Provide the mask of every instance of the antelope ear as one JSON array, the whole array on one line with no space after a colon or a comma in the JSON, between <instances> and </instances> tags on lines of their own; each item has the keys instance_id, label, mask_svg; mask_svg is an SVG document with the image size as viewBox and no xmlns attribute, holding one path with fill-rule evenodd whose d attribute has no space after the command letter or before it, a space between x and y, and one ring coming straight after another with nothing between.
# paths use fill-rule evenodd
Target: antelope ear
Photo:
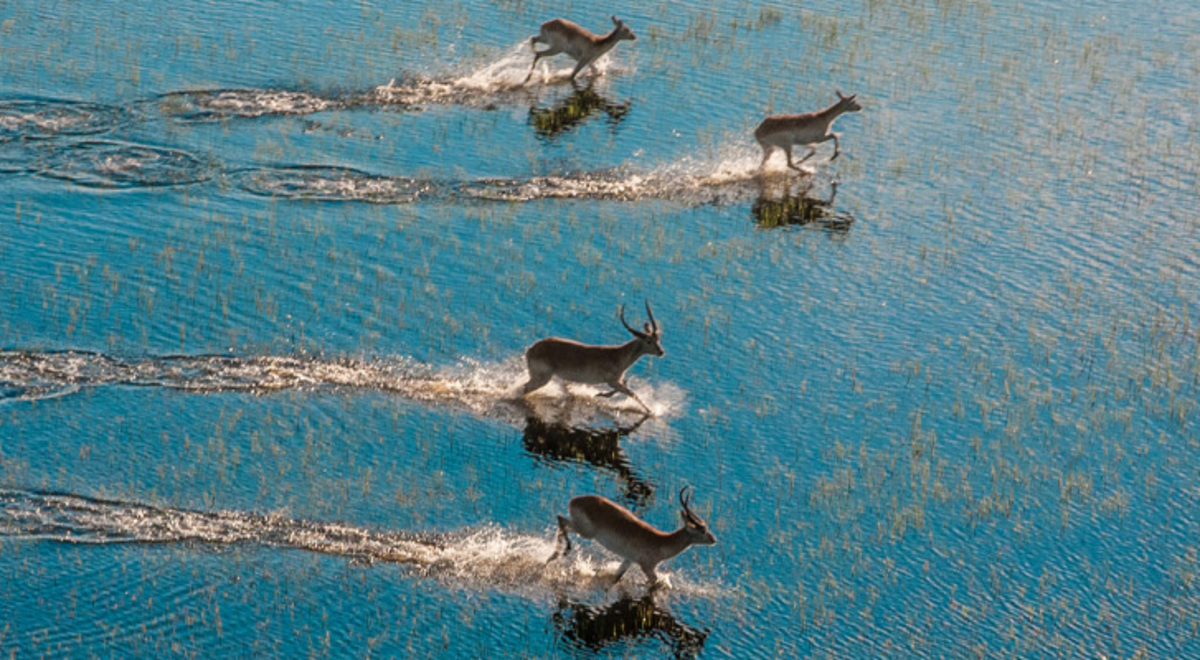
<instances>
[{"instance_id":1,"label":"antelope ear","mask_svg":"<svg viewBox=\"0 0 1200 660\"><path fill-rule=\"evenodd\" d=\"M643 329L645 333L649 335L654 333L653 332L652 327L649 322L645 323L644 324Z\"/></svg>"},{"instance_id":2,"label":"antelope ear","mask_svg":"<svg viewBox=\"0 0 1200 660\"><path fill-rule=\"evenodd\" d=\"M844 100L847 98L839 91L841 90L835 90L835 92L839 99Z\"/></svg>"},{"instance_id":3,"label":"antelope ear","mask_svg":"<svg viewBox=\"0 0 1200 660\"><path fill-rule=\"evenodd\" d=\"M611 18L614 24L615 25L620 26L621 24L621 20L619 19L614 15L612 15Z\"/></svg>"}]
</instances>

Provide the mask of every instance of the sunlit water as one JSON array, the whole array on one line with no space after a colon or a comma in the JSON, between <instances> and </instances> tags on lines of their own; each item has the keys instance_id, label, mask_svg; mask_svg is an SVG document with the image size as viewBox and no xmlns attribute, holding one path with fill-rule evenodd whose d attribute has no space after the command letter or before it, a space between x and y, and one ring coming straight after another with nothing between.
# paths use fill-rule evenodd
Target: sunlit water
<instances>
[{"instance_id":1,"label":"sunlit water","mask_svg":"<svg viewBox=\"0 0 1200 660\"><path fill-rule=\"evenodd\" d=\"M572 20L603 30L615 12L637 33L573 86L565 56L543 61L529 79L529 39L560 3L10 3L0 7L0 650L4 656L655 657L1183 657L1200 655L1198 393L1200 374L1200 226L1197 222L1200 14L1185 3L1059 6L959 2L772 5L696 2L573 7ZM590 541L554 562L556 519L574 494L604 493L665 529L679 524L675 494L686 484L719 540L666 563L667 588L649 589L637 568L610 587L619 560ZM626 339L616 309L638 310L652 302L668 355L638 362L629 383L654 414L599 387L555 384L521 399L525 347L550 334L604 344ZM802 174L785 173L779 156L763 174L751 132L764 115L826 107L839 91L858 94L865 110L838 120L843 156L823 144Z\"/></svg>"}]
</instances>

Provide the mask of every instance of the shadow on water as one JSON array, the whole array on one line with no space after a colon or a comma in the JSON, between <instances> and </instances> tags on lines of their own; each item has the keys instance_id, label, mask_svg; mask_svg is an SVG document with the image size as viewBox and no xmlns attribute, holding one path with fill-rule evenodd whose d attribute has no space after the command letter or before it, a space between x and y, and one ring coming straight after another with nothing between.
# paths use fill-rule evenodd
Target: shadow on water
<instances>
[{"instance_id":1,"label":"shadow on water","mask_svg":"<svg viewBox=\"0 0 1200 660\"><path fill-rule=\"evenodd\" d=\"M834 234L845 235L854 223L853 217L835 212L834 207L838 183L832 182L829 199L822 199L812 194L813 180L811 176L807 176L798 186L787 181L777 183L765 177L760 184L759 194L751 208L755 223L761 228L768 229L790 226L814 226Z\"/></svg>"},{"instance_id":2,"label":"shadow on water","mask_svg":"<svg viewBox=\"0 0 1200 660\"><path fill-rule=\"evenodd\" d=\"M529 415L523 434L524 449L534 457L549 463L585 463L614 474L619 479L622 489L622 497L633 509L644 507L653 501L655 486L646 479L637 474L620 444L621 438L630 435L645 423L649 416L645 414L633 425L607 428L576 427L553 421L547 421L536 415Z\"/></svg>"},{"instance_id":3,"label":"shadow on water","mask_svg":"<svg viewBox=\"0 0 1200 660\"><path fill-rule=\"evenodd\" d=\"M652 591L639 598L622 598L605 606L593 606L562 599L551 618L560 638L566 647L588 654L595 653L617 644L636 644L649 640L660 642L670 648L671 656L678 659L699 657L710 630L695 628L681 622L669 611L655 602L656 593Z\"/></svg>"},{"instance_id":4,"label":"shadow on water","mask_svg":"<svg viewBox=\"0 0 1200 660\"><path fill-rule=\"evenodd\" d=\"M584 123L590 118L601 113L607 115L607 122L610 128L616 128L624 119L631 109L632 101L616 103L597 92L592 82L583 87L576 87L570 95L548 106L531 106L529 112L529 122L539 137L548 140L552 140Z\"/></svg>"}]
</instances>

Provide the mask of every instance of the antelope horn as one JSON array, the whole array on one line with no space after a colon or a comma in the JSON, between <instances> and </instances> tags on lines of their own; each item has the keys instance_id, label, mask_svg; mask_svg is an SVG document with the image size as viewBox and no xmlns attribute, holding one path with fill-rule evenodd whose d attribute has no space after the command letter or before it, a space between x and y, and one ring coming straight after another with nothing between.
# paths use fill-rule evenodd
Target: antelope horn
<instances>
[{"instance_id":1,"label":"antelope horn","mask_svg":"<svg viewBox=\"0 0 1200 660\"><path fill-rule=\"evenodd\" d=\"M645 303L646 310L652 327L652 331L656 334L659 330L659 327L653 315L651 307L647 299Z\"/></svg>"},{"instance_id":2,"label":"antelope horn","mask_svg":"<svg viewBox=\"0 0 1200 660\"><path fill-rule=\"evenodd\" d=\"M679 500L682 508L686 516L694 520L695 517L691 510L689 505L690 499L690 493L687 492L691 486L684 486L679 493Z\"/></svg>"},{"instance_id":3,"label":"antelope horn","mask_svg":"<svg viewBox=\"0 0 1200 660\"><path fill-rule=\"evenodd\" d=\"M627 330L632 334L637 337L642 338L646 337L645 333L637 330L632 327L627 323L623 314L623 303L619 308L619 317L622 323Z\"/></svg>"}]
</instances>

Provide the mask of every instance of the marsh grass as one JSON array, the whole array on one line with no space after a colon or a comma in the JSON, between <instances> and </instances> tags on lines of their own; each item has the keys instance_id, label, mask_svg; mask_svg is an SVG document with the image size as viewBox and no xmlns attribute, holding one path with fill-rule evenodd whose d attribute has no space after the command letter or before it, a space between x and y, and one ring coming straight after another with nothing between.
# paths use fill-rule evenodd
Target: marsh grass
<instances>
[{"instance_id":1,"label":"marsh grass","mask_svg":"<svg viewBox=\"0 0 1200 660\"><path fill-rule=\"evenodd\" d=\"M668 357L637 372L645 384L682 383L688 402L671 426L622 443L629 461L662 488L695 482L722 544L679 559L678 574L727 584L706 648L787 655L1172 655L1194 646L1196 553L1192 547L1198 373L1195 191L1195 45L1166 20L1153 40L1136 21L1119 30L1087 11L935 1L847 6L653 3L643 7L633 75L611 75L599 109L630 100L620 122L597 121L552 85L533 101L492 98L412 112L347 107L305 115L162 123L163 135L259 168L309 164L426 181L518 174L520 182L629 163L677 184L698 160L706 177L735 177L757 164L749 132L763 114L821 108L838 88L863 94L865 112L838 122L846 154L817 174L840 177L836 210L855 218L847 232L756 231L753 192L697 206L654 198L630 202L557 199L518 204L455 199L381 206L246 196L233 177L180 191L106 193L16 174L0 243L4 346L103 349L109 356L220 353L248 360L265 354L398 355L430 365L509 358L547 333L605 340L616 304L650 298L668 323ZM126 386L73 389L67 381L62 396L0 403L0 479L9 486L60 488L208 509L269 510L396 530L449 529L487 523L541 532L571 493L620 488L610 472L545 468L520 453L520 428L371 391L349 396L299 388L273 397L219 391L201 395ZM126 620L100 619L108 633L73 645L16 622L14 634L49 653L95 644L178 645L185 628L221 649L247 638L321 656L362 649L393 655L480 655L500 647L537 656L553 646L548 615L478 585L448 599L435 581L338 559L244 547L92 550L7 539L0 548L10 600L58 593L26 565L49 558L50 574L92 579L69 600L88 616L116 607L109 567L138 597ZM409 73L478 72L561 8L542 1L381 10L357 5L348 23L290 31L286 47L261 30L244 39L217 15L217 33L170 33L160 44L127 35L136 12L107 25L72 5L56 24L93 26L88 39L13 40L35 24L31 9L16 5L0 25L6 80L88 89L101 100L193 89L368 90ZM556 137L538 140L531 107L569 110L540 126ZM771 219L809 218L809 206L784 200ZM519 17L522 29L501 35L482 16ZM669 611L686 625L700 606L678 597ZM198 65L185 85L160 66ZM645 513L661 524L673 514L660 502ZM181 113L180 99L158 97L165 115ZM117 54L108 63L82 53L80 46Z\"/></svg>"}]
</instances>

